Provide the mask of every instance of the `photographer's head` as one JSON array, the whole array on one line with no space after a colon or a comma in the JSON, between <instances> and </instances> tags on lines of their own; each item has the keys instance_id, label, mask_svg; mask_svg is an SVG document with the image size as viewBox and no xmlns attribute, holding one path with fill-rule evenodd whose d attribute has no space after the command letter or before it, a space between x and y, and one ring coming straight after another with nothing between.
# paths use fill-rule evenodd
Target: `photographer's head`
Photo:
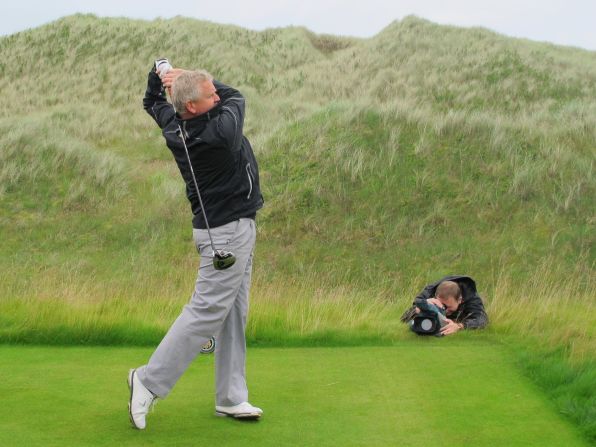
<instances>
[{"instance_id":1,"label":"photographer's head","mask_svg":"<svg viewBox=\"0 0 596 447\"><path fill-rule=\"evenodd\" d=\"M435 295L438 300L442 303L446 310L448 314L454 313L462 302L462 294L460 288L458 284L452 281L444 281L439 284L436 290Z\"/></svg>"},{"instance_id":2,"label":"photographer's head","mask_svg":"<svg viewBox=\"0 0 596 447\"><path fill-rule=\"evenodd\" d=\"M220 100L212 81L213 77L207 72L202 70L196 71L185 71L176 78L172 86L172 102L181 117L185 119L191 118L207 112L214 108Z\"/></svg>"}]
</instances>

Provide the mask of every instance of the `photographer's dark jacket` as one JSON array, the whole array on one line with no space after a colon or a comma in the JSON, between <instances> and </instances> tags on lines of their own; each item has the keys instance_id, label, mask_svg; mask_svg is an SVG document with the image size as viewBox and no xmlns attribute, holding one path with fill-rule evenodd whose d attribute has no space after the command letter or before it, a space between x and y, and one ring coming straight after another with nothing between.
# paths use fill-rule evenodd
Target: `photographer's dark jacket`
<instances>
[{"instance_id":1,"label":"photographer's dark jacket","mask_svg":"<svg viewBox=\"0 0 596 447\"><path fill-rule=\"evenodd\" d=\"M427 299L435 297L436 290L441 282L446 281L452 281L458 284L462 293L462 302L454 313L446 317L458 323L462 323L465 329L480 329L485 327L488 323L488 317L485 311L481 297L477 293L475 281L470 276L447 276L434 283L427 285L416 297L413 304L415 305L417 299ZM402 321L411 319L413 315L414 306L406 311L402 317Z\"/></svg>"},{"instance_id":2,"label":"photographer's dark jacket","mask_svg":"<svg viewBox=\"0 0 596 447\"><path fill-rule=\"evenodd\" d=\"M206 228L199 201L179 131L179 125L184 136L205 209L209 225L214 228L244 217L255 217L257 210L263 206L263 199L260 188L258 166L250 143L243 133L245 101L240 92L217 81L213 82L221 101L213 109L199 116L186 120L179 119L172 105L167 102L164 88L158 75L152 70L148 77L148 85L143 102L144 109L153 117L161 129L167 145L174 157L186 185L186 192L193 214L193 227L201 229Z\"/></svg>"}]
</instances>

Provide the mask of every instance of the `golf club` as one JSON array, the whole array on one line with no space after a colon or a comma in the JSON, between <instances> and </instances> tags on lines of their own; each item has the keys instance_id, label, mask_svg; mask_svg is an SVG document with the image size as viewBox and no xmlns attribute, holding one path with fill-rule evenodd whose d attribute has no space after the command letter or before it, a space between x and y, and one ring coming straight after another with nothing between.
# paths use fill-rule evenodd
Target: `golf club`
<instances>
[{"instance_id":1,"label":"golf club","mask_svg":"<svg viewBox=\"0 0 596 447\"><path fill-rule=\"evenodd\" d=\"M178 131L184 147L186 156L190 169L191 174L197 194L208 234L213 254L213 265L216 270L223 270L229 268L235 263L236 259L233 253L225 250L216 250L211 234L206 214L200 192L184 136L180 125L178 122ZM169 71L172 67L167 58L156 59L154 66L155 71L161 76ZM172 104L175 114L176 112L175 106Z\"/></svg>"}]
</instances>

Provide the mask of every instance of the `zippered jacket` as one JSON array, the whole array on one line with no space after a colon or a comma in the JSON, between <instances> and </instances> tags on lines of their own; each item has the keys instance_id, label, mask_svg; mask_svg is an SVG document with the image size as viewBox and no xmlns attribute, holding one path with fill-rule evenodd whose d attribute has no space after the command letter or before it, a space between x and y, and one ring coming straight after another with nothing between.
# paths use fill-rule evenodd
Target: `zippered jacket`
<instances>
[{"instance_id":1,"label":"zippered jacket","mask_svg":"<svg viewBox=\"0 0 596 447\"><path fill-rule=\"evenodd\" d=\"M447 316L450 319L458 323L462 323L465 329L480 329L485 327L488 323L488 318L482 300L477 291L475 282L470 276L451 275L453 276L447 276L433 283L426 286L416 297L413 303L414 305L403 314L401 320L405 322L409 321L415 315L414 311L416 300L422 299L426 300L435 296L439 284L444 281L452 281L458 284L462 293L462 302L454 313Z\"/></svg>"},{"instance_id":2,"label":"zippered jacket","mask_svg":"<svg viewBox=\"0 0 596 447\"><path fill-rule=\"evenodd\" d=\"M171 104L167 102L165 92L160 77L152 70L148 76L148 84L143 103L144 108L154 119L161 129L167 145L173 155L186 185L186 195L191 204L194 228L202 229L206 228L181 136L184 137L207 217L210 227L216 227L244 217L254 217L264 203L260 188L258 166L250 143L243 133L243 126L245 107L244 97L235 89L215 80L213 82L220 100L216 107L201 115L185 120L180 119Z\"/></svg>"}]
</instances>

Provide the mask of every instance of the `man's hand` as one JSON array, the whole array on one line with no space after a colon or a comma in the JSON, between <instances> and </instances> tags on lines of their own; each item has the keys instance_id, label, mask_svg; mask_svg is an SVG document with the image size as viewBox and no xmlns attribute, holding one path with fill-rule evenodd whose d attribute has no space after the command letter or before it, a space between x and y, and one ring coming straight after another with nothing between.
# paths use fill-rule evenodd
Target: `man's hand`
<instances>
[{"instance_id":1,"label":"man's hand","mask_svg":"<svg viewBox=\"0 0 596 447\"><path fill-rule=\"evenodd\" d=\"M174 68L172 68L166 73L162 76L161 75L161 80L163 85L168 91L169 94L171 94L171 88L174 82L177 78L181 74L185 71L184 69Z\"/></svg>"},{"instance_id":2,"label":"man's hand","mask_svg":"<svg viewBox=\"0 0 596 447\"><path fill-rule=\"evenodd\" d=\"M450 319L446 319L447 323L446 325L442 327L440 331L442 336L443 335L448 335L453 334L457 332L462 329L463 329L463 324L461 323L457 323L453 321Z\"/></svg>"}]
</instances>

